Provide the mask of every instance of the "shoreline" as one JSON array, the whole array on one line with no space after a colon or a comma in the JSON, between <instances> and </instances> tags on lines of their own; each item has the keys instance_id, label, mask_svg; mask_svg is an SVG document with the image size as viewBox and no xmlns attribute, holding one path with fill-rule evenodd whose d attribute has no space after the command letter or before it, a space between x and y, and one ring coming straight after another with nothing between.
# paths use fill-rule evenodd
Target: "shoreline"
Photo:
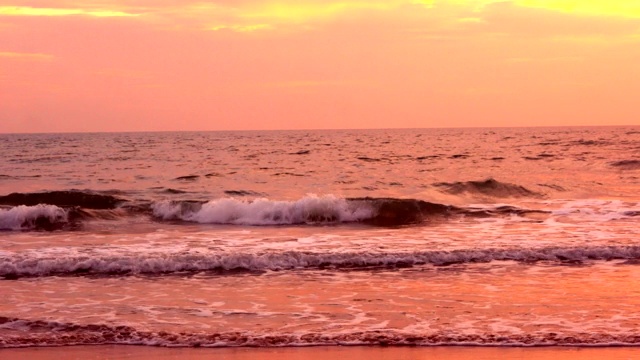
<instances>
[{"instance_id":1,"label":"shoreline","mask_svg":"<svg viewBox=\"0 0 640 360\"><path fill-rule=\"evenodd\" d=\"M0 349L0 357L9 359L28 358L32 360L56 360L62 357L66 359L136 359L140 358L151 359L189 359L194 360L209 359L214 356L219 359L242 360L256 359L265 360L292 360L303 359L318 360L330 358L365 358L369 360L412 359L446 359L475 360L502 358L533 359L556 359L561 358L565 360L592 359L600 359L605 358L611 360L636 358L640 350L636 347L619 346L603 347L485 347L463 346L405 347L349 346L330 346L263 348L242 347L238 348L174 348L128 345L80 345L78 346L43 347L12 348Z\"/></svg>"}]
</instances>

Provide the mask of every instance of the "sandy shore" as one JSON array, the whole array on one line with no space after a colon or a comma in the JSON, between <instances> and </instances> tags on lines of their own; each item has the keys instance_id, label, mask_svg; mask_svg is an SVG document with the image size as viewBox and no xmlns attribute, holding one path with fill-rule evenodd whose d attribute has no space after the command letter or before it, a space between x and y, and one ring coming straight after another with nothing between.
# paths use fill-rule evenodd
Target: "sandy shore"
<instances>
[{"instance_id":1,"label":"sandy shore","mask_svg":"<svg viewBox=\"0 0 640 360\"><path fill-rule=\"evenodd\" d=\"M217 358L215 359L246 360L253 359L270 360L288 360L309 359L313 360L340 359L392 360L446 359L476 360L489 359L556 359L571 360L606 359L610 360L627 359L637 359L640 354L640 348L627 347L585 348L548 347L536 348L474 347L312 347L286 348L230 348L208 349L180 348L163 348L136 346L101 345L97 346L46 347L40 348L5 349L0 350L0 359L40 359L44 360L73 359L184 359L196 360Z\"/></svg>"}]
</instances>

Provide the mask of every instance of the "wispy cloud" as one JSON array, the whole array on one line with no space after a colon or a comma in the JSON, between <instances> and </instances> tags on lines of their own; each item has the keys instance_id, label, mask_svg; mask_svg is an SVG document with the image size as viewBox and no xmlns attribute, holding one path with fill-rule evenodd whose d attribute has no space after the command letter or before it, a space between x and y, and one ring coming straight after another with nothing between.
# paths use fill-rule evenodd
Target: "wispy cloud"
<instances>
[{"instance_id":1,"label":"wispy cloud","mask_svg":"<svg viewBox=\"0 0 640 360\"><path fill-rule=\"evenodd\" d=\"M591 16L609 16L631 18L640 18L640 2L632 0L514 0L513 3L519 6L546 9L566 13Z\"/></svg>"},{"instance_id":2,"label":"wispy cloud","mask_svg":"<svg viewBox=\"0 0 640 360\"><path fill-rule=\"evenodd\" d=\"M139 16L139 14L130 13L121 11L106 9L94 9L72 8L52 8L23 6L0 6L0 16L30 16L35 17L39 16L44 17L75 16L106 17L128 17Z\"/></svg>"},{"instance_id":3,"label":"wispy cloud","mask_svg":"<svg viewBox=\"0 0 640 360\"><path fill-rule=\"evenodd\" d=\"M36 7L33 2L14 0L15 6L0 6L0 17L54 17L77 16L102 18L117 17L136 17L171 28L192 28L213 31L222 30L247 33L264 30L317 28L335 21L345 22L351 20L362 22L378 16L406 27L424 24L432 27L442 25L449 29L485 22L485 13L494 7L506 7L510 9L537 10L580 17L640 19L640 2L625 0L417 0L278 0L220 0L209 2L195 0L154 2L146 0L129 1L126 5L113 0L96 1L92 0L85 1L67 0L56 2L60 7ZM36 2L45 4L49 2Z\"/></svg>"},{"instance_id":4,"label":"wispy cloud","mask_svg":"<svg viewBox=\"0 0 640 360\"><path fill-rule=\"evenodd\" d=\"M252 32L256 31L272 29L273 27L268 24L247 24L245 25L214 25L209 27L209 30L218 31L223 30L227 30L237 32Z\"/></svg>"},{"instance_id":5,"label":"wispy cloud","mask_svg":"<svg viewBox=\"0 0 640 360\"><path fill-rule=\"evenodd\" d=\"M338 16L344 13L372 10L391 10L399 5L401 2L387 1L383 2L379 1L353 1L335 2L327 1L325 2L293 2L288 4L282 3L267 3L250 6L239 15L243 18L252 18L267 19L278 22L299 23Z\"/></svg>"}]
</instances>

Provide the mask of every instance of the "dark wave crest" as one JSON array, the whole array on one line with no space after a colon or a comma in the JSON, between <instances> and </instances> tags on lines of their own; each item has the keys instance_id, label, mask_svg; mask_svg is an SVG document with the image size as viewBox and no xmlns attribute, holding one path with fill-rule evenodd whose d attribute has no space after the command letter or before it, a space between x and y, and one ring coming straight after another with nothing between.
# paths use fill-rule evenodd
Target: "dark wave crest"
<instances>
[{"instance_id":1,"label":"dark wave crest","mask_svg":"<svg viewBox=\"0 0 640 360\"><path fill-rule=\"evenodd\" d=\"M612 162L610 165L614 167L618 168L622 170L636 170L640 169L640 160L622 160L620 161Z\"/></svg>"},{"instance_id":2,"label":"dark wave crest","mask_svg":"<svg viewBox=\"0 0 640 360\"><path fill-rule=\"evenodd\" d=\"M92 192L74 191L49 191L51 192L27 193L14 193L4 196L0 196L0 205L10 205L15 206L19 205L32 206L43 204L53 205L61 207L79 207L89 209L114 209L126 200L110 195L100 194Z\"/></svg>"},{"instance_id":3,"label":"dark wave crest","mask_svg":"<svg viewBox=\"0 0 640 360\"><path fill-rule=\"evenodd\" d=\"M412 199L378 198L365 197L363 198L352 198L346 199L351 203L357 206L366 206L372 208L372 216L361 221L371 225L380 226L397 226L415 224L421 223L427 220L433 220L453 215L462 211L461 209L453 206Z\"/></svg>"}]
</instances>

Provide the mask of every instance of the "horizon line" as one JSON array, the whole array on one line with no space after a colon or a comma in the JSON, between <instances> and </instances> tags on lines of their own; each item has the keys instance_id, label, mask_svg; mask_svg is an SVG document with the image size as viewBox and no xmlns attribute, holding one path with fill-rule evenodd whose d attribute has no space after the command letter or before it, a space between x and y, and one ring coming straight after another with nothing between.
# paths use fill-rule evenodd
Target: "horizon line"
<instances>
[{"instance_id":1,"label":"horizon line","mask_svg":"<svg viewBox=\"0 0 640 360\"><path fill-rule=\"evenodd\" d=\"M31 132L0 132L0 135L27 135L50 134L97 134L138 133L172 133L181 132L186 133L203 132L284 132L307 131L351 131L374 130L421 130L436 129L440 130L449 129L505 129L550 128L587 128L618 127L640 127L640 124L635 125L631 124L618 124L614 125L568 125L514 126L451 126L409 127L379 128L311 128L289 129L236 129L200 130L126 130L104 131L53 131Z\"/></svg>"}]
</instances>

